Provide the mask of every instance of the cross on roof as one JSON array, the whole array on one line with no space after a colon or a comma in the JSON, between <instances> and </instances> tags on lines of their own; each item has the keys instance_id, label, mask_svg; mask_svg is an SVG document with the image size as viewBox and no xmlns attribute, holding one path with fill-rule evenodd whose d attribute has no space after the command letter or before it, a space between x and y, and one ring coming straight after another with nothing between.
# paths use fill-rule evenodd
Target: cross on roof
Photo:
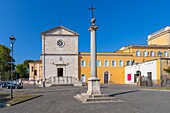
<instances>
[{"instance_id":1,"label":"cross on roof","mask_svg":"<svg viewBox=\"0 0 170 113\"><path fill-rule=\"evenodd\" d=\"M87 8L92 11L92 18L94 18L94 10L97 9L93 7L93 6L92 4L91 8Z\"/></svg>"}]
</instances>

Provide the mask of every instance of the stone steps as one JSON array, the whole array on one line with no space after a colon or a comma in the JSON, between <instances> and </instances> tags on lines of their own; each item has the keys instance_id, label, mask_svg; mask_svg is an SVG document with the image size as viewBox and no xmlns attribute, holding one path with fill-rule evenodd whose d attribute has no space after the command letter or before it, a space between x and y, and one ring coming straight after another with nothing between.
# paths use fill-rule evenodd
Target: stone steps
<instances>
[{"instance_id":1,"label":"stone steps","mask_svg":"<svg viewBox=\"0 0 170 113\"><path fill-rule=\"evenodd\" d=\"M116 97L110 96L106 94L94 95L90 95L83 93L82 94L78 94L75 96L73 97L77 99L78 99L78 100L83 102L84 103L93 103L108 102L117 102L118 101Z\"/></svg>"},{"instance_id":2,"label":"stone steps","mask_svg":"<svg viewBox=\"0 0 170 113\"><path fill-rule=\"evenodd\" d=\"M58 86L75 86L72 84L52 84L51 87Z\"/></svg>"}]
</instances>

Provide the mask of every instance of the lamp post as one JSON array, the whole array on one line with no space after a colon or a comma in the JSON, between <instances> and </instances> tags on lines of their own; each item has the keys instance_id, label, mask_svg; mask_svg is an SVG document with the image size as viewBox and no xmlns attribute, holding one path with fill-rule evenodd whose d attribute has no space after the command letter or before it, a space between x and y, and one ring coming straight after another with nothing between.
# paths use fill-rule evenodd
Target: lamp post
<instances>
[{"instance_id":1,"label":"lamp post","mask_svg":"<svg viewBox=\"0 0 170 113\"><path fill-rule=\"evenodd\" d=\"M14 62L13 55L13 46L16 39L15 38L12 34L9 38L10 39L12 51L10 52L12 52L11 65L11 84L12 86L13 76L12 78L13 72L13 66ZM11 89L10 94L12 100L13 97L13 90L11 86Z\"/></svg>"}]
</instances>

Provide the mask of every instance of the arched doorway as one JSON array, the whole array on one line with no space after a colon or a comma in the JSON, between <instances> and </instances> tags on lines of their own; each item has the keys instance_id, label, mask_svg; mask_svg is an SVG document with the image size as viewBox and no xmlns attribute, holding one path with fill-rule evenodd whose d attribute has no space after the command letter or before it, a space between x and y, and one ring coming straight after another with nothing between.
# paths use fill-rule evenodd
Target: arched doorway
<instances>
[{"instance_id":1,"label":"arched doorway","mask_svg":"<svg viewBox=\"0 0 170 113\"><path fill-rule=\"evenodd\" d=\"M141 71L138 70L138 72L137 70L135 75L134 73L134 81L135 83L138 82L138 79L141 75Z\"/></svg>"},{"instance_id":2,"label":"arched doorway","mask_svg":"<svg viewBox=\"0 0 170 113\"><path fill-rule=\"evenodd\" d=\"M86 81L86 77L84 73L83 75L82 73L81 78L82 83L85 83Z\"/></svg>"},{"instance_id":3,"label":"arched doorway","mask_svg":"<svg viewBox=\"0 0 170 113\"><path fill-rule=\"evenodd\" d=\"M109 81L109 72L107 71L105 72L104 73L104 83L108 83Z\"/></svg>"}]
</instances>

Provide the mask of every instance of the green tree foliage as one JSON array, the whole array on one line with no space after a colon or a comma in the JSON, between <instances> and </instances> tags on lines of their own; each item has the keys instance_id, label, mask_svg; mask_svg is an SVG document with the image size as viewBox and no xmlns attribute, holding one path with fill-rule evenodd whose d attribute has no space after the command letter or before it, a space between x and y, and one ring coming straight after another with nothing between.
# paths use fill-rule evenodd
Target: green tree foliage
<instances>
[{"instance_id":1,"label":"green tree foliage","mask_svg":"<svg viewBox=\"0 0 170 113\"><path fill-rule=\"evenodd\" d=\"M25 60L23 64L26 65L28 70L29 70L29 63L35 61L33 60Z\"/></svg>"},{"instance_id":2,"label":"green tree foliage","mask_svg":"<svg viewBox=\"0 0 170 113\"><path fill-rule=\"evenodd\" d=\"M11 65L7 62L10 62L11 61L11 57L10 54L11 50L7 47L1 44L0 45L0 79L3 80L9 80L10 78Z\"/></svg>"},{"instance_id":3,"label":"green tree foliage","mask_svg":"<svg viewBox=\"0 0 170 113\"><path fill-rule=\"evenodd\" d=\"M168 68L164 69L165 72L169 74L170 74L170 65Z\"/></svg>"},{"instance_id":4,"label":"green tree foliage","mask_svg":"<svg viewBox=\"0 0 170 113\"><path fill-rule=\"evenodd\" d=\"M29 78L29 62L33 62L33 60L25 60L22 64L18 64L16 67L16 71L19 75L21 78Z\"/></svg>"}]
</instances>

